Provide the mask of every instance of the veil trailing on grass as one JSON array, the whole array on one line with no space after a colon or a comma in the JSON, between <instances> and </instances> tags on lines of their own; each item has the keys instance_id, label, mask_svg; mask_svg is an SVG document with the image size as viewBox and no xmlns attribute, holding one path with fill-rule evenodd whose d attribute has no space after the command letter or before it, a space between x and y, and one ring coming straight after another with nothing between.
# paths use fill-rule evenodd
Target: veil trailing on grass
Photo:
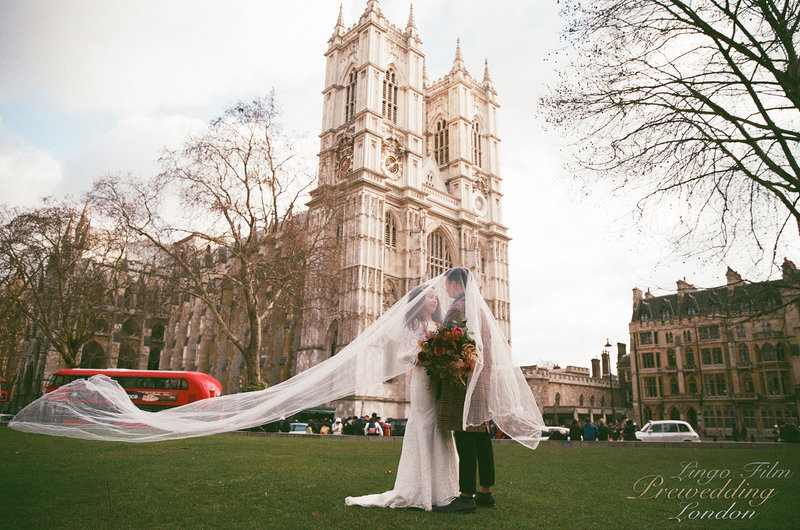
<instances>
[{"instance_id":1,"label":"veil trailing on grass","mask_svg":"<svg viewBox=\"0 0 800 530\"><path fill-rule=\"evenodd\" d=\"M428 281L404 297L336 355L281 383L261 391L227 395L157 412L142 411L133 405L126 392L118 383L103 375L77 380L41 397L21 410L8 425L22 431L77 438L114 441L147 442L202 436L252 427L280 420L303 410L356 394L408 371L416 362L420 344L402 341L407 320L419 314L428 293L433 292L439 299L439 304L445 311L454 300L447 293L445 274ZM469 335L475 340L478 358L467 386L463 418L463 427L477 426L491 420L505 433L528 447L536 448L544 422L531 391L519 368L513 365L510 347L470 274L464 269L467 279L464 294L464 311Z\"/></svg>"}]
</instances>

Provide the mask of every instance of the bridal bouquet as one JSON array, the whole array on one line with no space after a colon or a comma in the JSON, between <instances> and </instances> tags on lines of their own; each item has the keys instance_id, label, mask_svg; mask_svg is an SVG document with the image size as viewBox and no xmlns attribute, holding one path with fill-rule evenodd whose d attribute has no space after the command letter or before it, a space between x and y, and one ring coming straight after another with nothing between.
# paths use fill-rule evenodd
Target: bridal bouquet
<instances>
[{"instance_id":1,"label":"bridal bouquet","mask_svg":"<svg viewBox=\"0 0 800 530\"><path fill-rule=\"evenodd\" d=\"M438 326L437 331L429 333L425 340L420 340L420 351L418 355L417 364L425 367L427 373L431 378L431 384L441 381L454 383L466 388L466 377L471 373L477 359L477 354L475 350L475 341L469 337L466 325L462 322L448 326Z\"/></svg>"}]
</instances>

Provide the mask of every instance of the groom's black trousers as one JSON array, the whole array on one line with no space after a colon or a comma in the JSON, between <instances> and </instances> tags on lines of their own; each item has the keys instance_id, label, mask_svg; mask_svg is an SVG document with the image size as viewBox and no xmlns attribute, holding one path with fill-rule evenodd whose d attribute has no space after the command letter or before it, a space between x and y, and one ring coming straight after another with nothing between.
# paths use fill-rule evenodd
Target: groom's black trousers
<instances>
[{"instance_id":1,"label":"groom's black trousers","mask_svg":"<svg viewBox=\"0 0 800 530\"><path fill-rule=\"evenodd\" d=\"M468 494L476 494L476 471L479 471L481 486L490 487L494 485L495 477L493 452L491 436L488 432L471 432L455 431L454 435L459 459L459 491Z\"/></svg>"}]
</instances>

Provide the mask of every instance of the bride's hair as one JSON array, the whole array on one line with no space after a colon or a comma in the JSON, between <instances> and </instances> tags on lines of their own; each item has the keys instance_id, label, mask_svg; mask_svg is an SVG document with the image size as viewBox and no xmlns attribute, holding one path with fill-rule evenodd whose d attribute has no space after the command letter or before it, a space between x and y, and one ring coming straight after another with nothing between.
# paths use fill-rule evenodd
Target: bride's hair
<instances>
[{"instance_id":1,"label":"bride's hair","mask_svg":"<svg viewBox=\"0 0 800 530\"><path fill-rule=\"evenodd\" d=\"M422 310L425 304L425 297L422 297L408 309L405 315L405 327L412 329L417 329L423 320ZM407 301L410 303L422 293L425 289L427 285L421 285L411 290L407 297ZM432 315L434 321L441 323L442 319L441 304L437 296L437 306Z\"/></svg>"}]
</instances>

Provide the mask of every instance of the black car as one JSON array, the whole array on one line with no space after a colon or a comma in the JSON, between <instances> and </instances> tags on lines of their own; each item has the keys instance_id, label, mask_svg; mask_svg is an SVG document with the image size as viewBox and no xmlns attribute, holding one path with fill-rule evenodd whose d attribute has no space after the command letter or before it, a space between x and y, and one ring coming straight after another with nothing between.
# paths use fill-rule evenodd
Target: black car
<instances>
[{"instance_id":1,"label":"black car","mask_svg":"<svg viewBox=\"0 0 800 530\"><path fill-rule=\"evenodd\" d=\"M400 419L389 419L390 433L393 436L403 436L405 432L406 425L408 420L405 418Z\"/></svg>"}]
</instances>

